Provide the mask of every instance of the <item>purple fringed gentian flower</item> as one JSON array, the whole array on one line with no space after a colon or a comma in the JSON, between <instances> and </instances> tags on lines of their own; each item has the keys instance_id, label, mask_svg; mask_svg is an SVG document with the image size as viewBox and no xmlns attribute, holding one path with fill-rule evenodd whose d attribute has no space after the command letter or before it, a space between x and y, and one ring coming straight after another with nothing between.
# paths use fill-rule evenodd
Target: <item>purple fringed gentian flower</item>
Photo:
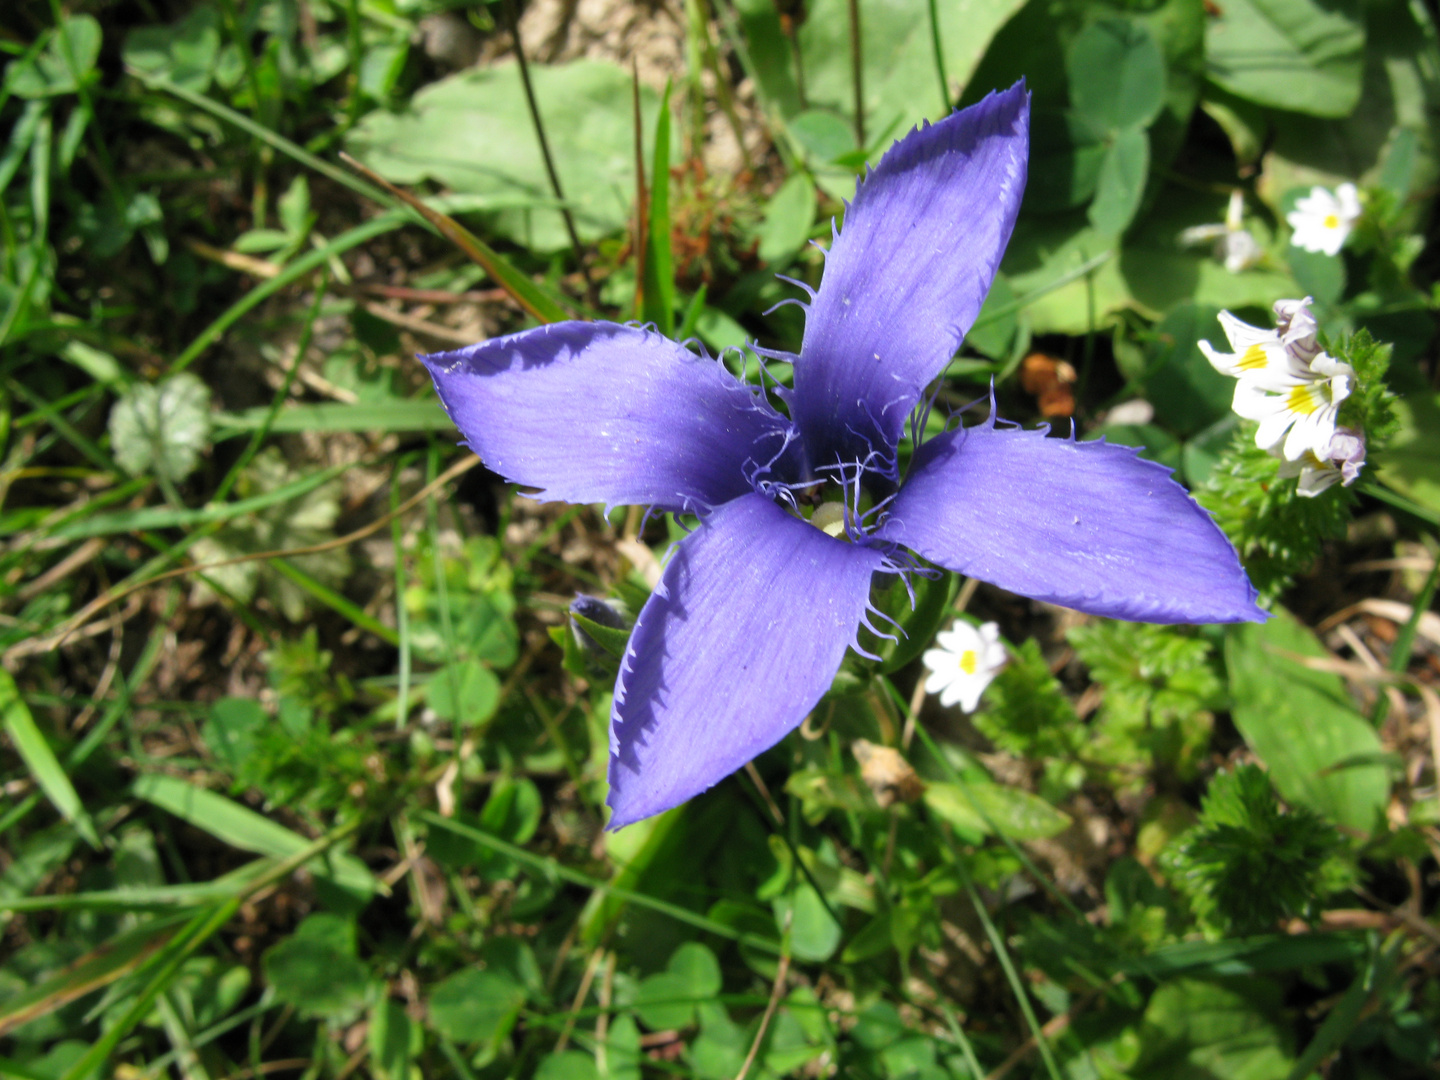
<instances>
[{"instance_id":1,"label":"purple fringed gentian flower","mask_svg":"<svg viewBox=\"0 0 1440 1080\"><path fill-rule=\"evenodd\" d=\"M794 363L794 389L778 391L789 417L714 361L646 329L604 322L553 324L425 359L449 415L488 467L546 500L649 506L699 515L699 526L674 548L660 583L638 617L615 687L609 775L612 829L664 811L711 786L786 736L821 699L866 617L875 574L907 572L917 564L907 552L1024 595L1099 615L1156 622L1219 622L1263 619L1232 545L1163 466L1141 459L1134 449L1001 427L994 420L938 435L917 448L902 483L896 449L925 388L953 356L983 303L1013 227L1026 179L1029 103L1022 83L900 140L861 183L828 252L821 288L810 296L802 348Z\"/></svg>"}]
</instances>

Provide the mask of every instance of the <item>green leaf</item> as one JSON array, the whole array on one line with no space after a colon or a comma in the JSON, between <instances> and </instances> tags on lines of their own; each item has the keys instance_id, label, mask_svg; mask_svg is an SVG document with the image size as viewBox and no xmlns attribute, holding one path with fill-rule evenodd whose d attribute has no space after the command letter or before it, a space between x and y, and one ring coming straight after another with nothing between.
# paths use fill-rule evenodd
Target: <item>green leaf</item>
<instances>
[{"instance_id":1,"label":"green leaf","mask_svg":"<svg viewBox=\"0 0 1440 1080\"><path fill-rule=\"evenodd\" d=\"M695 1024L696 1004L713 998L720 992L722 984L718 962L710 950L696 941L680 945L668 962L666 971L647 977L640 982L633 1004L640 1019L653 1030L681 1029Z\"/></svg>"},{"instance_id":2,"label":"green leaf","mask_svg":"<svg viewBox=\"0 0 1440 1080\"><path fill-rule=\"evenodd\" d=\"M594 1055L574 1050L568 1050L557 1054L553 1054L542 1060L534 1075L535 1080L600 1080L600 1075Z\"/></svg>"},{"instance_id":3,"label":"green leaf","mask_svg":"<svg viewBox=\"0 0 1440 1080\"><path fill-rule=\"evenodd\" d=\"M210 427L209 416L210 392L207 386L193 374L182 372L157 385L138 383L129 388L112 409L108 426L117 463L133 475L154 473L174 484L184 480L198 465L200 455L208 443Z\"/></svg>"},{"instance_id":4,"label":"green leaf","mask_svg":"<svg viewBox=\"0 0 1440 1080\"><path fill-rule=\"evenodd\" d=\"M668 82L656 119L652 164L648 229L642 278L643 321L653 323L666 336L674 336L675 292L669 195L670 191L670 86Z\"/></svg>"},{"instance_id":5,"label":"green leaf","mask_svg":"<svg viewBox=\"0 0 1440 1080\"><path fill-rule=\"evenodd\" d=\"M807 242L817 211L817 196L814 184L807 173L797 171L788 177L766 204L763 221L759 230L759 256L768 263L787 262Z\"/></svg>"},{"instance_id":6,"label":"green leaf","mask_svg":"<svg viewBox=\"0 0 1440 1080\"><path fill-rule=\"evenodd\" d=\"M862 5L860 9L867 139L884 147L924 119L938 119L948 114L960 90L971 80L992 38L1021 6L1024 0L958 0L935 4L939 38L949 84L943 97L935 65L935 47L931 29L929 0L892 0L885 4ZM853 117L854 101L847 0L815 0L805 6L806 17L798 31L807 104Z\"/></svg>"},{"instance_id":7,"label":"green leaf","mask_svg":"<svg viewBox=\"0 0 1440 1080\"><path fill-rule=\"evenodd\" d=\"M1151 348L1145 383L1145 396L1155 408L1155 419L1180 436L1190 435L1230 415L1235 381L1219 373L1200 351L1196 344L1203 339L1221 345L1226 340L1217 318L1219 309L1214 306L1185 301L1175 307L1155 328L1156 339Z\"/></svg>"},{"instance_id":8,"label":"green leaf","mask_svg":"<svg viewBox=\"0 0 1440 1080\"><path fill-rule=\"evenodd\" d=\"M1106 153L1097 176L1095 196L1087 212L1091 224L1102 233L1118 235L1127 229L1138 210L1149 174L1149 140L1145 131L1138 129L1126 129L1115 135Z\"/></svg>"},{"instance_id":9,"label":"green leaf","mask_svg":"<svg viewBox=\"0 0 1440 1080\"><path fill-rule=\"evenodd\" d=\"M426 684L426 702L440 719L455 721L466 727L476 727L486 724L494 715L500 700L501 687L498 679L489 668L476 660L468 659L448 665L432 674Z\"/></svg>"},{"instance_id":10,"label":"green leaf","mask_svg":"<svg viewBox=\"0 0 1440 1080\"><path fill-rule=\"evenodd\" d=\"M277 433L309 431L322 432L354 431L453 431L453 423L436 400L397 400L293 406L281 410L267 430ZM217 440L260 429L266 425L270 412L269 406L236 413L216 414Z\"/></svg>"},{"instance_id":11,"label":"green leaf","mask_svg":"<svg viewBox=\"0 0 1440 1080\"><path fill-rule=\"evenodd\" d=\"M336 1019L353 1015L364 1004L367 969L356 957L355 925L353 921L330 913L317 913L304 918L293 934L268 950L262 959L265 976L278 1001L296 1006L305 1015Z\"/></svg>"},{"instance_id":12,"label":"green leaf","mask_svg":"<svg viewBox=\"0 0 1440 1080\"><path fill-rule=\"evenodd\" d=\"M777 927L784 928L788 914L792 954L796 959L813 962L821 962L829 959L839 947L842 935L842 928L813 887L806 881L797 882L792 892L774 900Z\"/></svg>"},{"instance_id":13,"label":"green leaf","mask_svg":"<svg viewBox=\"0 0 1440 1080\"><path fill-rule=\"evenodd\" d=\"M1368 835L1382 815L1390 791L1386 768L1372 765L1329 771L1336 763L1365 754L1379 754L1383 749L1377 735L1354 708L1339 676L1309 669L1292 656L1328 658L1329 654L1302 625L1282 609L1266 625L1246 624L1229 631L1225 649L1236 727L1269 771L1272 782L1286 800L1314 809L1341 825Z\"/></svg>"},{"instance_id":14,"label":"green leaf","mask_svg":"<svg viewBox=\"0 0 1440 1080\"><path fill-rule=\"evenodd\" d=\"M1102 19L1087 26L1072 42L1066 58L1072 107L1086 120L1101 130L1114 132L1143 127L1153 121L1163 107L1166 88L1165 60L1156 38L1144 24L1124 19Z\"/></svg>"},{"instance_id":15,"label":"green leaf","mask_svg":"<svg viewBox=\"0 0 1440 1080\"><path fill-rule=\"evenodd\" d=\"M1140 1030L1140 1059L1128 1074L1139 1080L1198 1080L1203 1077L1223 1077L1227 1080L1284 1080L1291 1066L1293 1034L1282 1025L1278 985L1261 979L1229 984L1184 978L1160 987L1148 1003Z\"/></svg>"},{"instance_id":16,"label":"green leaf","mask_svg":"<svg viewBox=\"0 0 1440 1080\"><path fill-rule=\"evenodd\" d=\"M60 814L92 848L99 850L100 842L94 826L67 774L36 724L11 675L0 668L0 714L3 718L3 725L15 750L21 757L35 782Z\"/></svg>"},{"instance_id":17,"label":"green leaf","mask_svg":"<svg viewBox=\"0 0 1440 1080\"><path fill-rule=\"evenodd\" d=\"M535 252L565 250L570 242L550 189L541 152L529 116L518 69L512 63L467 70L428 85L413 96L404 112L371 111L346 139L351 153L394 183L413 184L429 178L457 192L486 197L496 231ZM583 60L556 66L530 65L533 88L552 145L564 147L555 164L581 240L594 240L624 228L630 216L634 177L631 73L615 64ZM641 88L643 128L651 131L658 111L657 95Z\"/></svg>"},{"instance_id":18,"label":"green leaf","mask_svg":"<svg viewBox=\"0 0 1440 1080\"><path fill-rule=\"evenodd\" d=\"M126 36L122 50L122 59L125 64L147 74L160 76L179 86L201 93L208 90L221 45L220 18L217 9L207 4L201 4L179 21L163 26L144 26L131 30Z\"/></svg>"},{"instance_id":19,"label":"green leaf","mask_svg":"<svg viewBox=\"0 0 1440 1080\"><path fill-rule=\"evenodd\" d=\"M1323 117L1344 117L1352 111L1360 97L1365 28L1359 0L1228 0L1208 22L1205 40L1208 78L1231 93L1260 104Z\"/></svg>"},{"instance_id":20,"label":"green leaf","mask_svg":"<svg viewBox=\"0 0 1440 1080\"><path fill-rule=\"evenodd\" d=\"M1047 838L1065 830L1072 823L1069 816L1038 796L1020 789L989 782L970 781L964 784L934 783L927 785L924 797L928 807L958 830L974 834L989 835L996 831L1017 840L1034 840Z\"/></svg>"},{"instance_id":21,"label":"green leaf","mask_svg":"<svg viewBox=\"0 0 1440 1080\"><path fill-rule=\"evenodd\" d=\"M525 988L503 971L488 970L462 970L446 978L433 989L429 1001L429 1018L431 1026L445 1037L465 1046L481 1044L490 1055L513 1026L526 999Z\"/></svg>"},{"instance_id":22,"label":"green leaf","mask_svg":"<svg viewBox=\"0 0 1440 1080\"><path fill-rule=\"evenodd\" d=\"M1393 405L1399 426L1379 464L1378 476L1387 485L1425 507L1440 513L1440 397L1428 390L1422 390L1396 400Z\"/></svg>"},{"instance_id":23,"label":"green leaf","mask_svg":"<svg viewBox=\"0 0 1440 1080\"><path fill-rule=\"evenodd\" d=\"M29 63L16 62L7 73L6 83L10 91L20 98L36 98L73 93L78 90L77 78L86 82L98 59L102 38L101 27L95 18L86 13L65 19L42 53Z\"/></svg>"},{"instance_id":24,"label":"green leaf","mask_svg":"<svg viewBox=\"0 0 1440 1080\"><path fill-rule=\"evenodd\" d=\"M271 723L269 715L259 702L249 698L222 698L211 705L209 715L202 729L202 736L206 745L227 770L233 775L239 775L245 763L256 750L259 735Z\"/></svg>"},{"instance_id":25,"label":"green leaf","mask_svg":"<svg viewBox=\"0 0 1440 1080\"><path fill-rule=\"evenodd\" d=\"M281 825L219 794L194 786L180 778L161 775L140 776L131 787L130 794L171 813L197 828L238 849L283 859L291 856L309 846L309 841ZM316 860L312 868L317 875L330 879L353 895L367 899L376 889L377 883L365 864L353 856L333 852Z\"/></svg>"},{"instance_id":26,"label":"green leaf","mask_svg":"<svg viewBox=\"0 0 1440 1080\"><path fill-rule=\"evenodd\" d=\"M412 1025L404 1006L398 1002L387 998L372 1005L369 1017L367 1036L370 1052L371 1068L379 1080L409 1080Z\"/></svg>"}]
</instances>

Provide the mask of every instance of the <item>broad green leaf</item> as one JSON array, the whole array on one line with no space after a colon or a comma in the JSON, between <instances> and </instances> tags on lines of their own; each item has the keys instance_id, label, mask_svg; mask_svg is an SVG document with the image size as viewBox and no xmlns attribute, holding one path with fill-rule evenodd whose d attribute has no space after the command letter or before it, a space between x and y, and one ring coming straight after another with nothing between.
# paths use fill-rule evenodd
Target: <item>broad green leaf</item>
<instances>
[{"instance_id":1,"label":"broad green leaf","mask_svg":"<svg viewBox=\"0 0 1440 1080\"><path fill-rule=\"evenodd\" d=\"M569 1050L543 1058L534 1075L535 1080L601 1080L595 1057L591 1054L573 1050Z\"/></svg>"},{"instance_id":2,"label":"broad green leaf","mask_svg":"<svg viewBox=\"0 0 1440 1080\"><path fill-rule=\"evenodd\" d=\"M1155 328L1156 342L1151 346L1144 383L1146 399L1154 406L1156 420L1180 436L1190 435L1230 415L1235 381L1219 373L1196 346L1199 341L1206 340L1221 348L1229 348L1217 318L1219 308L1187 301L1175 307Z\"/></svg>"},{"instance_id":3,"label":"broad green leaf","mask_svg":"<svg viewBox=\"0 0 1440 1080\"><path fill-rule=\"evenodd\" d=\"M1148 125L1162 109L1166 90L1165 60L1159 45L1151 31L1144 24L1122 19L1102 19L1087 26L1071 44L1066 60L1071 102L1075 111L1100 130L1116 132Z\"/></svg>"},{"instance_id":4,"label":"broad green leaf","mask_svg":"<svg viewBox=\"0 0 1440 1080\"><path fill-rule=\"evenodd\" d=\"M818 165L830 164L856 149L854 127L836 112L824 109L809 109L790 118L787 125L790 133L803 149L812 162Z\"/></svg>"},{"instance_id":5,"label":"broad green leaf","mask_svg":"<svg viewBox=\"0 0 1440 1080\"><path fill-rule=\"evenodd\" d=\"M1302 295L1288 273L1257 269L1234 275L1209 254L1182 248L1177 239L1183 228L1213 220L1213 198L1172 184L1162 188L1152 206L1128 232L1119 258L1106 262L1086 276L1042 294L1025 308L1034 332L1082 334L1105 324L1112 313L1129 309L1157 319L1184 301L1233 310L1246 307L1268 308L1276 298ZM1117 248L1117 238L1090 227L1082 214L1021 216L1002 264L1017 294L1023 295L1050 285L1097 255Z\"/></svg>"},{"instance_id":6,"label":"broad green leaf","mask_svg":"<svg viewBox=\"0 0 1440 1080\"><path fill-rule=\"evenodd\" d=\"M141 776L132 786L130 793L178 817L197 828L236 848L277 858L288 858L310 845L309 841L281 825L221 795L193 785L180 778L162 775ZM377 883L365 864L353 855L332 853L315 860L314 873L329 878L354 896L367 897L375 891Z\"/></svg>"},{"instance_id":7,"label":"broad green leaf","mask_svg":"<svg viewBox=\"0 0 1440 1080\"><path fill-rule=\"evenodd\" d=\"M1440 397L1427 390L1422 390L1396 400L1394 407L1400 426L1379 463L1378 476L1387 485L1416 502L1440 513Z\"/></svg>"},{"instance_id":8,"label":"broad green leaf","mask_svg":"<svg viewBox=\"0 0 1440 1080\"><path fill-rule=\"evenodd\" d=\"M817 213L817 197L814 184L807 173L797 172L789 176L765 205L764 219L759 231L759 256L768 263L785 262L802 247L808 238Z\"/></svg>"},{"instance_id":9,"label":"broad green leaf","mask_svg":"<svg viewBox=\"0 0 1440 1080\"><path fill-rule=\"evenodd\" d=\"M807 881L800 881L789 894L777 898L774 902L777 926L784 930L788 916L792 955L797 959L815 962L827 960L834 954L841 941L842 928L826 907L821 897Z\"/></svg>"},{"instance_id":10,"label":"broad green leaf","mask_svg":"<svg viewBox=\"0 0 1440 1080\"><path fill-rule=\"evenodd\" d=\"M1083 205L1093 197L1108 152L1102 133L1073 111L1039 107L1032 110L1030 166L1035 171L1027 182L1026 207L1033 212L1047 213L1073 209Z\"/></svg>"},{"instance_id":11,"label":"broad green leaf","mask_svg":"<svg viewBox=\"0 0 1440 1080\"><path fill-rule=\"evenodd\" d=\"M1033 840L1047 838L1063 831L1071 824L1070 817L1038 796L1022 790L990 782L971 782L964 784L932 783L927 786L924 796L927 807L963 834L968 834L967 839L989 835L996 830L1016 840Z\"/></svg>"},{"instance_id":12,"label":"broad green leaf","mask_svg":"<svg viewBox=\"0 0 1440 1080\"><path fill-rule=\"evenodd\" d=\"M202 3L177 22L161 26L142 26L128 32L122 50L122 58L125 64L145 73L162 77L179 86L202 93L208 89L221 46L220 18L217 8Z\"/></svg>"},{"instance_id":13,"label":"broad green leaf","mask_svg":"<svg viewBox=\"0 0 1440 1080\"><path fill-rule=\"evenodd\" d=\"M968 84L993 36L1022 5L1023 0L959 0L934 4L947 81L944 94L936 67L929 0L891 0L884 4L860 5L867 141L883 150L923 119L938 119L948 114L955 100ZM798 32L803 65L806 99L810 108L823 107L852 118L854 103L847 0L818 0L806 5L806 17Z\"/></svg>"},{"instance_id":14,"label":"broad green leaf","mask_svg":"<svg viewBox=\"0 0 1440 1080\"><path fill-rule=\"evenodd\" d=\"M208 748L232 775L238 775L244 763L255 751L259 732L271 722L269 715L261 704L253 699L227 697L214 702L210 707L209 716L202 729L202 736Z\"/></svg>"},{"instance_id":15,"label":"broad green leaf","mask_svg":"<svg viewBox=\"0 0 1440 1080\"><path fill-rule=\"evenodd\" d=\"M371 1068L379 1080L409 1080L410 1072L412 1025L404 1006L398 1002L387 998L374 1004L370 1010L367 1035L370 1052Z\"/></svg>"},{"instance_id":16,"label":"broad green leaf","mask_svg":"<svg viewBox=\"0 0 1440 1080\"><path fill-rule=\"evenodd\" d=\"M1263 122L1262 133L1274 132L1257 189L1277 210L1285 193L1316 184L1331 186L1348 179L1364 186L1379 183L1389 170L1404 165L1413 191L1431 186L1440 174L1440 137L1434 119L1438 99L1434 81L1434 47L1405 0L1377 0L1368 10L1362 89L1358 103L1342 117L1323 119L1301 115L1283 116L1283 123Z\"/></svg>"},{"instance_id":17,"label":"broad green leaf","mask_svg":"<svg viewBox=\"0 0 1440 1080\"><path fill-rule=\"evenodd\" d=\"M63 818L72 824L81 837L93 848L98 849L101 844L94 826L68 776L35 722L12 677L7 671L0 669L0 715L13 747L24 762L32 778Z\"/></svg>"},{"instance_id":18,"label":"broad green leaf","mask_svg":"<svg viewBox=\"0 0 1440 1080\"><path fill-rule=\"evenodd\" d=\"M1119 235L1128 228L1139 207L1149 174L1149 140L1145 130L1127 129L1115 135L1104 157L1097 177L1095 197L1088 210L1089 221L1101 233Z\"/></svg>"},{"instance_id":19,"label":"broad green leaf","mask_svg":"<svg viewBox=\"0 0 1440 1080\"><path fill-rule=\"evenodd\" d=\"M429 1000L429 1018L432 1027L447 1038L464 1046L479 1044L491 1054L513 1025L526 999L525 989L509 975L501 971L464 969L446 978L432 990Z\"/></svg>"},{"instance_id":20,"label":"broad green leaf","mask_svg":"<svg viewBox=\"0 0 1440 1080\"><path fill-rule=\"evenodd\" d=\"M641 980L634 1003L637 1014L646 1025L656 1030L685 1028L694 1024L696 1004L711 999L720 992L722 985L718 962L711 950L697 942L688 942L681 945L670 958L665 971Z\"/></svg>"},{"instance_id":21,"label":"broad green leaf","mask_svg":"<svg viewBox=\"0 0 1440 1080\"><path fill-rule=\"evenodd\" d=\"M1368 765L1331 770L1333 766L1361 755L1379 755L1383 749L1376 733L1355 709L1339 676L1309 669L1293 657L1329 657L1310 632L1282 609L1266 625L1248 624L1232 629L1226 639L1225 654L1233 700L1232 716L1239 731L1269 771L1276 789L1289 801L1311 807L1341 825L1368 835L1383 812L1390 787L1384 766Z\"/></svg>"},{"instance_id":22,"label":"broad green leaf","mask_svg":"<svg viewBox=\"0 0 1440 1080\"><path fill-rule=\"evenodd\" d=\"M187 372L182 372L157 385L138 383L129 388L112 409L108 426L117 464L133 475L154 473L173 483L181 482L197 467L201 453L209 442L209 389L199 378Z\"/></svg>"},{"instance_id":23,"label":"broad green leaf","mask_svg":"<svg viewBox=\"0 0 1440 1080\"><path fill-rule=\"evenodd\" d=\"M1206 34L1207 75L1211 80L1237 96L1265 105L1323 117L1344 117L1352 111L1360 96L1365 27L1360 0L1228 0L1208 23Z\"/></svg>"},{"instance_id":24,"label":"broad green leaf","mask_svg":"<svg viewBox=\"0 0 1440 1080\"><path fill-rule=\"evenodd\" d=\"M993 783L970 783L968 793L980 811L985 814L1000 832L1016 840L1034 840L1047 838L1065 830L1071 823L1070 817L1039 796L1020 789Z\"/></svg>"},{"instance_id":25,"label":"broad green leaf","mask_svg":"<svg viewBox=\"0 0 1440 1080\"><path fill-rule=\"evenodd\" d=\"M7 71L6 80L9 91L22 98L36 98L73 93L78 89L77 80L87 81L98 59L102 38L101 27L95 18L87 13L65 18L42 53L30 63L12 62L13 66Z\"/></svg>"},{"instance_id":26,"label":"broad green leaf","mask_svg":"<svg viewBox=\"0 0 1440 1080\"><path fill-rule=\"evenodd\" d=\"M1283 1024L1277 985L1260 980L1229 983L1184 979L1162 986L1150 999L1140 1031L1140 1060L1129 1074L1139 1080L1187 1080L1214 1077L1229 1080L1283 1080L1289 1071L1293 1053L1293 1033Z\"/></svg>"},{"instance_id":27,"label":"broad green leaf","mask_svg":"<svg viewBox=\"0 0 1440 1080\"><path fill-rule=\"evenodd\" d=\"M429 178L458 192L489 197L495 230L536 252L560 251L570 244L553 196L516 66L502 64L470 69L430 84L415 94L404 112L373 111L348 135L347 146L353 155L395 184L413 184ZM530 65L536 99L551 145L564 149L556 155L555 165L581 240L594 240L626 226L635 189L631 75L616 64L583 60L559 66ZM659 104L654 92L641 88L643 130L652 131Z\"/></svg>"},{"instance_id":28,"label":"broad green leaf","mask_svg":"<svg viewBox=\"0 0 1440 1080\"><path fill-rule=\"evenodd\" d=\"M476 660L463 660L446 666L432 674L426 685L426 702L441 719L456 721L467 727L483 725L492 718L499 704L501 687L498 679L490 669Z\"/></svg>"},{"instance_id":29,"label":"broad green leaf","mask_svg":"<svg viewBox=\"0 0 1440 1080\"><path fill-rule=\"evenodd\" d=\"M364 1004L367 969L356 957L356 929L353 921L323 911L306 917L293 933L268 950L263 957L263 967L266 979L279 1001L296 1006L305 1015L338 1019L352 1015Z\"/></svg>"}]
</instances>

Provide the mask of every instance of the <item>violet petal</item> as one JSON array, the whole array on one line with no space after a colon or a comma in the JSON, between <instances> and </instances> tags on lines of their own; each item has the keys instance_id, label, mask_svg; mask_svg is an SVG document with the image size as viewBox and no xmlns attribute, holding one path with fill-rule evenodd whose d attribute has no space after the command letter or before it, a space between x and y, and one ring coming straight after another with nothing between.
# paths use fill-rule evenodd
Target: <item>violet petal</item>
<instances>
[{"instance_id":1,"label":"violet petal","mask_svg":"<svg viewBox=\"0 0 1440 1080\"><path fill-rule=\"evenodd\" d=\"M1115 444L1046 437L1042 432L997 428L993 421L933 438L921 447L879 536L905 545L931 561L1022 595L1097 615L1156 623L1263 621L1268 616L1253 603L1256 595L1229 540L1164 466L1140 458L1136 449Z\"/></svg>"},{"instance_id":2,"label":"violet petal","mask_svg":"<svg viewBox=\"0 0 1440 1080\"><path fill-rule=\"evenodd\" d=\"M796 366L791 408L817 466L863 459L869 450L891 451L924 387L954 355L989 291L1013 227L1027 177L1030 97L1021 82L937 123L916 129L894 146L860 185L826 258L820 289L810 304L801 353Z\"/></svg>"},{"instance_id":3,"label":"violet petal","mask_svg":"<svg viewBox=\"0 0 1440 1080\"><path fill-rule=\"evenodd\" d=\"M674 551L660 584L641 612L617 681L612 715L609 804L613 811L609 828L617 828L668 809L705 790L783 738L802 721L827 690L866 609L872 573L884 562L883 553L832 538L753 493L716 508Z\"/></svg>"},{"instance_id":4,"label":"violet petal","mask_svg":"<svg viewBox=\"0 0 1440 1080\"><path fill-rule=\"evenodd\" d=\"M540 327L459 350L423 356L445 408L471 448L489 468L517 484L542 489L537 498L583 503L653 504L669 511L716 505L752 490L745 472L775 455L783 447L789 425L758 395L735 379L718 361L697 355L656 333L608 322L567 322Z\"/></svg>"}]
</instances>

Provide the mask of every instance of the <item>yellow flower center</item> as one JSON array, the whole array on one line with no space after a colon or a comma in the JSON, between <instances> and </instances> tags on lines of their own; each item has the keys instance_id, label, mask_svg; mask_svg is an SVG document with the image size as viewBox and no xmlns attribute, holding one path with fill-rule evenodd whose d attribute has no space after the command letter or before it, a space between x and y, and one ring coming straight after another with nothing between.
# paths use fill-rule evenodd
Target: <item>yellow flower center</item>
<instances>
[{"instance_id":1,"label":"yellow flower center","mask_svg":"<svg viewBox=\"0 0 1440 1080\"><path fill-rule=\"evenodd\" d=\"M832 537L845 539L845 507L843 503L837 502L826 502L816 507L809 521L814 526Z\"/></svg>"},{"instance_id":2,"label":"yellow flower center","mask_svg":"<svg viewBox=\"0 0 1440 1080\"><path fill-rule=\"evenodd\" d=\"M973 650L966 650L960 655L959 665L960 669L967 675L973 675L977 667L977 653Z\"/></svg>"},{"instance_id":3,"label":"yellow flower center","mask_svg":"<svg viewBox=\"0 0 1440 1080\"><path fill-rule=\"evenodd\" d=\"M1340 223L1338 216L1333 213L1324 217L1323 224L1326 229L1332 230L1338 228Z\"/></svg>"},{"instance_id":4,"label":"yellow flower center","mask_svg":"<svg viewBox=\"0 0 1440 1080\"><path fill-rule=\"evenodd\" d=\"M1320 394L1315 387L1302 385L1294 387L1287 396L1286 401L1287 410L1300 416L1308 416L1320 409L1323 404Z\"/></svg>"},{"instance_id":5,"label":"yellow flower center","mask_svg":"<svg viewBox=\"0 0 1440 1080\"><path fill-rule=\"evenodd\" d=\"M1252 370L1264 368L1267 364L1267 357L1265 351L1259 343L1250 345L1236 365L1239 370Z\"/></svg>"}]
</instances>

